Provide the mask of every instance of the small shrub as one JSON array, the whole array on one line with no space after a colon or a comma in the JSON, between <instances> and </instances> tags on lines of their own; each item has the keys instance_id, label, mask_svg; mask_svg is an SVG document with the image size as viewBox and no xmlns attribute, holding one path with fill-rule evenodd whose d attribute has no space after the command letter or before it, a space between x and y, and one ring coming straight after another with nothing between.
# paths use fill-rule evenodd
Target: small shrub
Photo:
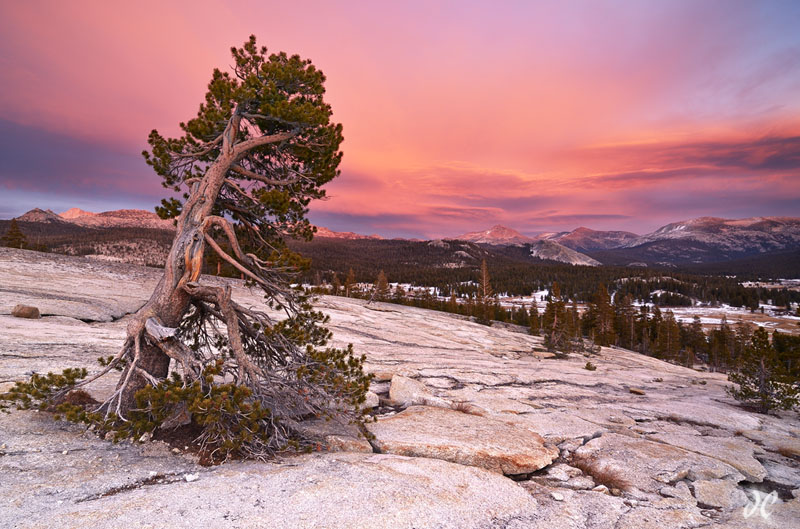
<instances>
[{"instance_id":1,"label":"small shrub","mask_svg":"<svg viewBox=\"0 0 800 529\"><path fill-rule=\"evenodd\" d=\"M0 395L0 399L16 404L17 409L35 409L44 410L53 405L52 400L53 396L65 389L73 386L79 381L86 377L88 373L85 368L69 368L63 370L61 374L55 374L50 372L45 375L33 374L27 382L17 382L7 393Z\"/></svg>"},{"instance_id":2,"label":"small shrub","mask_svg":"<svg viewBox=\"0 0 800 529\"><path fill-rule=\"evenodd\" d=\"M89 393L81 389L71 391L66 395L63 398L59 404L66 403L66 404L84 406L94 404L99 404L99 402L92 397Z\"/></svg>"},{"instance_id":3,"label":"small shrub","mask_svg":"<svg viewBox=\"0 0 800 529\"><path fill-rule=\"evenodd\" d=\"M159 427L161 432L183 425L199 433L194 440L200 451L201 460L219 463L233 457L251 456L255 453L271 453L268 447L273 440L268 425L273 429L280 428L289 440L278 449L311 451L313 446L292 433L291 429L280 423L246 386L215 382L215 378L222 374L223 363L220 361L204 370L202 378L189 384L177 373L155 386L148 385L135 394L136 408L130 412L124 421L111 414L107 418L102 409L93 409L98 402L83 390L74 390L57 399L58 393L73 386L87 375L87 369L66 369L61 374L33 375L27 382L17 382L9 392L0 395L0 399L16 405L17 409L35 409L55 412L54 419L95 426L96 431L102 436L115 442L154 433ZM313 373L324 379L327 373Z\"/></svg>"},{"instance_id":4,"label":"small shrub","mask_svg":"<svg viewBox=\"0 0 800 529\"><path fill-rule=\"evenodd\" d=\"M589 371L595 371L597 368L597 366L591 362L589 361L588 360L583 368Z\"/></svg>"}]
</instances>

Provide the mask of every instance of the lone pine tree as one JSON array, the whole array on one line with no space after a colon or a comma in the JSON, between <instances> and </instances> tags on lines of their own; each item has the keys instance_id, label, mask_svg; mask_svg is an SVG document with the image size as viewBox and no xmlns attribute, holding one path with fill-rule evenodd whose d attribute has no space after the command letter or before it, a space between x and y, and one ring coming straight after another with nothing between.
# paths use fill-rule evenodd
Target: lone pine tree
<instances>
[{"instance_id":1,"label":"lone pine tree","mask_svg":"<svg viewBox=\"0 0 800 529\"><path fill-rule=\"evenodd\" d=\"M9 225L9 227L6 233L3 237L0 237L0 245L8 247L21 249L25 248L27 244L27 240L24 234L19 227L16 219L12 219Z\"/></svg>"},{"instance_id":2,"label":"lone pine tree","mask_svg":"<svg viewBox=\"0 0 800 529\"><path fill-rule=\"evenodd\" d=\"M542 331L544 335L544 345L549 351L566 353L570 352L571 346L567 330L567 311L565 302L562 298L560 288L557 282L554 281L550 294L542 319Z\"/></svg>"},{"instance_id":3,"label":"lone pine tree","mask_svg":"<svg viewBox=\"0 0 800 529\"><path fill-rule=\"evenodd\" d=\"M484 259L481 265L478 290L477 319L478 322L486 325L491 325L493 306L494 299L486 260Z\"/></svg>"},{"instance_id":4,"label":"lone pine tree","mask_svg":"<svg viewBox=\"0 0 800 529\"><path fill-rule=\"evenodd\" d=\"M163 200L157 211L163 218L175 218L177 231L161 279L148 302L133 316L122 348L99 373L76 384L63 384L54 399L118 368L122 373L114 393L90 415L109 429L118 428L131 435L190 417L203 431L203 441L229 452L233 448L245 455L260 457L302 440L297 425L304 418L337 415L356 420L370 380L362 371L363 358L354 357L351 349L323 348L331 334L321 325L327 318L313 309L302 291L289 286L303 260L286 249L285 235L310 240L314 231L306 217L309 201L325 196L322 186L340 173L342 126L331 122L331 107L323 100L325 76L309 61L283 53L271 54L252 37L240 48L232 47L233 73L214 69L205 98L194 118L180 125L183 135L169 139L153 129L148 138L150 149L142 153L146 161L163 180L164 186L182 194L182 198ZM202 282L201 269L207 251L233 268L253 287L261 288L270 311L247 307L232 299L230 286ZM348 275L346 286L349 294L353 279ZM171 361L175 375L168 378Z\"/></svg>"},{"instance_id":5,"label":"lone pine tree","mask_svg":"<svg viewBox=\"0 0 800 529\"><path fill-rule=\"evenodd\" d=\"M792 377L780 359L769 339L769 335L765 329L760 327L755 331L738 359L737 366L728 374L728 379L739 387L728 387L729 394L746 405L754 408L761 413L766 413L775 409L790 409L797 406L800 398L800 390L797 386L797 379Z\"/></svg>"},{"instance_id":6,"label":"lone pine tree","mask_svg":"<svg viewBox=\"0 0 800 529\"><path fill-rule=\"evenodd\" d=\"M383 270L380 270L375 283L373 287L373 298L378 301L389 301L391 294L391 289L386 276Z\"/></svg>"}]
</instances>

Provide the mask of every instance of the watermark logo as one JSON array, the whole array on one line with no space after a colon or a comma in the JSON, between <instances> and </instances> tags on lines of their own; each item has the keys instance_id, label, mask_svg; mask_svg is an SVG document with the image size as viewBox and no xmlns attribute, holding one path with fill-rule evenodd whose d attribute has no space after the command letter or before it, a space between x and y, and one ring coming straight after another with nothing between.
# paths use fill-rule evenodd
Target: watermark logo
<instances>
[{"instance_id":1,"label":"watermark logo","mask_svg":"<svg viewBox=\"0 0 800 529\"><path fill-rule=\"evenodd\" d=\"M748 490L752 498L751 502L743 508L743 515L746 519L758 514L765 520L771 516L770 507L778 501L778 496L776 491L773 491L765 495L761 492L757 490Z\"/></svg>"}]
</instances>

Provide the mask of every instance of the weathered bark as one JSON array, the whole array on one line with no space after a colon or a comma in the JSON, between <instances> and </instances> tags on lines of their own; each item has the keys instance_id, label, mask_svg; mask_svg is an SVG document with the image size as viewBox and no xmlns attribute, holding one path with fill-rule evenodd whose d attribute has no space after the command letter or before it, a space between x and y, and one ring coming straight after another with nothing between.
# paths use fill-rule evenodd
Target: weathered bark
<instances>
[{"instance_id":1,"label":"weathered bark","mask_svg":"<svg viewBox=\"0 0 800 529\"><path fill-rule=\"evenodd\" d=\"M134 352L133 359L124 371L116 390L120 392L117 403L109 403L122 413L135 407L135 393L150 383L146 377L133 368L138 367L156 379L164 379L167 375L170 358L160 347L152 343L146 332L146 321L152 317L166 327L176 328L189 308L192 297L184 288L187 283L197 280L201 273L205 247L205 220L209 217L226 175L234 159L233 144L236 134L231 128L239 125L234 116L223 134L223 151L200 182L193 184L193 189L177 222L177 232L166 262L163 276L147 303L138 311L133 322L128 327L128 341L138 339L141 344L140 349Z\"/></svg>"}]
</instances>

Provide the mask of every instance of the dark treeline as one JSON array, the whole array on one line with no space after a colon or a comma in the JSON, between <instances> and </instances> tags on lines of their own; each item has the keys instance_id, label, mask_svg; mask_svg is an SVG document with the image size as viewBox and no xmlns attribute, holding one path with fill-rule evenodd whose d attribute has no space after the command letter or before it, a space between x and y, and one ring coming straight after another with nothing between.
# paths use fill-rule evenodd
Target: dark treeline
<instances>
[{"instance_id":1,"label":"dark treeline","mask_svg":"<svg viewBox=\"0 0 800 529\"><path fill-rule=\"evenodd\" d=\"M738 307L757 308L759 304L769 303L782 307L800 301L800 292L765 288L746 288L741 285L743 279L758 279L748 273L745 277L727 277L724 263L700 266L697 274L683 270L612 266L586 267L543 261L530 257L527 247L484 247L461 241L354 240L318 238L310 242L287 240L289 247L312 261L302 278L305 283L332 283L334 274L341 279L352 268L357 282L373 282L378 270L384 270L391 281L414 285L435 287L440 295L448 296L452 293L461 298L477 294L480 263L487 261L495 292L502 295L527 296L536 291L547 289L555 282L560 283L564 296L584 303L589 301L600 284L613 293L629 294L636 300L663 306L689 306L693 300L712 304L723 303ZM131 228L87 228L68 223L40 223L18 222L26 242L24 248L45 251L63 251L67 245L73 249L70 253L92 253L94 244L139 240L156 241L168 250L173 234L166 230ZM231 267L209 257L206 273L235 276L239 274ZM797 254L789 252L766 260L761 256L735 262L738 266L797 258ZM0 221L0 235L8 233L11 221Z\"/></svg>"},{"instance_id":2,"label":"dark treeline","mask_svg":"<svg viewBox=\"0 0 800 529\"><path fill-rule=\"evenodd\" d=\"M564 295L557 282L553 284L544 310L540 312L536 304L503 307L493 293L487 275L481 274L477 293L460 298L453 293L446 300L434 296L428 287L407 292L399 285L391 289L382 270L373 286L357 282L353 271L349 271L341 282L337 275L333 284L314 287L314 292L388 302L458 314L488 325L495 321L515 324L526 327L532 335L543 336L547 350L562 353L596 351L598 346L617 346L690 367L702 362L712 371L727 371L735 366L752 340L755 325L745 322L729 323L723 318L720 324L705 332L698 316L687 324L679 322L672 311L654 306L635 306L631 294L617 294L613 298L603 286L598 287L581 313L577 301ZM777 355L792 377L800 378L800 337L774 331L772 341Z\"/></svg>"},{"instance_id":3,"label":"dark treeline","mask_svg":"<svg viewBox=\"0 0 800 529\"><path fill-rule=\"evenodd\" d=\"M792 278L800 278L800 250L792 250L790 251L756 255L724 262L686 265L681 268L691 273L721 275L734 275L743 280L753 281L761 279Z\"/></svg>"},{"instance_id":4,"label":"dark treeline","mask_svg":"<svg viewBox=\"0 0 800 529\"><path fill-rule=\"evenodd\" d=\"M526 254L523 248L488 249L459 241L440 241L426 242L391 240L363 240L317 239L311 242L290 241L290 248L311 259L311 266L302 279L311 284L332 283L335 275L341 280L352 268L356 282L373 283L378 270L383 270L392 282L436 288L440 295L447 297L454 293L460 299L477 294L479 272L482 259L487 261L495 293L511 296L528 296L533 292L548 289L555 281L562 286L562 294L569 299L584 303L590 300L600 284L610 292L629 294L636 300L667 306L688 306L694 300L711 304L726 304L754 309L762 302L785 307L794 302L800 302L800 292L782 289L748 288L742 286L740 279L719 275L692 274L671 269L601 266L595 267L579 266L535 260Z\"/></svg>"},{"instance_id":5,"label":"dark treeline","mask_svg":"<svg viewBox=\"0 0 800 529\"><path fill-rule=\"evenodd\" d=\"M123 227L86 227L68 223L44 223L17 221L17 225L24 236L23 248L45 252L57 251L66 246L74 248L77 254L86 253L93 244L126 242L140 240L147 240L154 241L168 249L174 237L173 231L149 228ZM0 221L0 235L7 233L11 229L12 221ZM83 247L86 251L82 252Z\"/></svg>"}]
</instances>

